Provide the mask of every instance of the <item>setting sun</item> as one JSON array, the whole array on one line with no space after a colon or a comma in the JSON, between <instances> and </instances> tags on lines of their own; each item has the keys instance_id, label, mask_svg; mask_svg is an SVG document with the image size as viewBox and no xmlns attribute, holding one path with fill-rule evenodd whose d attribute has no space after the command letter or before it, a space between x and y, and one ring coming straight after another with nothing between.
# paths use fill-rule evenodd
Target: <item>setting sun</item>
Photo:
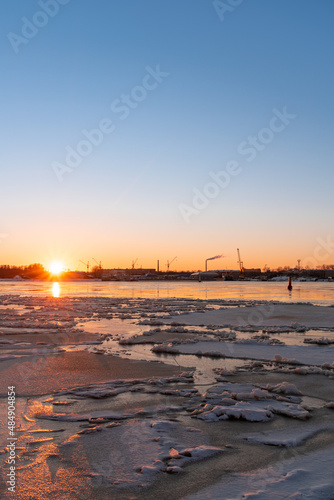
<instances>
[{"instance_id":1,"label":"setting sun","mask_svg":"<svg viewBox=\"0 0 334 500\"><path fill-rule=\"evenodd\" d=\"M54 275L58 275L63 272L64 268L64 266L62 262L58 261L55 261L51 263L49 267L49 272Z\"/></svg>"}]
</instances>

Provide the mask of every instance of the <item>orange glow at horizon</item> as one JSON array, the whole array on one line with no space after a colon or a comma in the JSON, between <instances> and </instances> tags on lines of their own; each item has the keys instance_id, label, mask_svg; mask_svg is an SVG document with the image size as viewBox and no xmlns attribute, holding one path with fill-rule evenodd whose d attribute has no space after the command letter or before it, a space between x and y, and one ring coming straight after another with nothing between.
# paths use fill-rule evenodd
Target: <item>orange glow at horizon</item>
<instances>
[{"instance_id":1,"label":"orange glow at horizon","mask_svg":"<svg viewBox=\"0 0 334 500\"><path fill-rule=\"evenodd\" d=\"M62 262L58 261L55 261L51 263L48 268L49 272L54 275L60 275L64 270L64 266Z\"/></svg>"},{"instance_id":2,"label":"orange glow at horizon","mask_svg":"<svg viewBox=\"0 0 334 500\"><path fill-rule=\"evenodd\" d=\"M218 234L213 237L208 229L203 227L200 236L194 231L189 234L186 241L182 240L182 235L177 232L171 236L158 239L154 232L154 238L147 234L140 236L135 234L136 240L135 251L130 236L126 241L121 235L116 237L112 243L103 235L98 234L85 243L78 237L78 241L68 238L66 242L61 238L47 246L43 245L37 246L36 242L27 246L18 240L13 242L13 247L6 249L1 242L1 264L15 266L28 265L34 263L41 263L50 274L51 278L57 280L69 269L73 271L85 271L83 264L79 264L79 259L89 263L92 269L93 262L91 256L95 255L97 260L103 262L103 269L126 268L131 269L132 262L139 258L134 266L138 269L157 269L157 259L161 271L167 271L167 261L171 262L177 254L177 258L170 266L170 271L192 271L205 270L205 259L222 253L225 258L207 261L208 270L222 269L221 270L239 269L237 250L239 247L242 259L245 268L266 268L275 269L280 266L297 267L297 262L301 258L301 265L307 264L311 267L332 264L334 259L330 253L322 250L319 257L316 252L319 246L316 239L311 235L306 239L298 241L288 231L284 234L280 233L276 237L268 237L264 238L262 232L253 230L252 239L248 234L237 237L233 234L226 236L226 241L222 241L222 235Z\"/></svg>"}]
</instances>

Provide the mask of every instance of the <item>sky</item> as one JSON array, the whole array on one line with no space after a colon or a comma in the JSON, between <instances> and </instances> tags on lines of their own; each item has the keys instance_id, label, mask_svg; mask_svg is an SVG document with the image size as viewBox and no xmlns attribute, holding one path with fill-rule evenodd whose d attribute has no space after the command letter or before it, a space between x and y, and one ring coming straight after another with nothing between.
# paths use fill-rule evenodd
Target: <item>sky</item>
<instances>
[{"instance_id":1,"label":"sky","mask_svg":"<svg viewBox=\"0 0 334 500\"><path fill-rule=\"evenodd\" d=\"M81 261L100 260L105 268L129 267L136 258L138 267L155 268L159 258L161 271L174 258L171 270L203 270L205 259L222 253L225 257L209 264L209 269L237 269L237 247L246 268L259 267L296 266L298 259L311 267L334 262L333 208L334 36L332 25L334 6L333 0L215 0L2 0L0 7L1 96L0 207L0 264L23 265L38 262L48 267L53 260L61 260L66 268L85 269Z\"/></svg>"}]
</instances>

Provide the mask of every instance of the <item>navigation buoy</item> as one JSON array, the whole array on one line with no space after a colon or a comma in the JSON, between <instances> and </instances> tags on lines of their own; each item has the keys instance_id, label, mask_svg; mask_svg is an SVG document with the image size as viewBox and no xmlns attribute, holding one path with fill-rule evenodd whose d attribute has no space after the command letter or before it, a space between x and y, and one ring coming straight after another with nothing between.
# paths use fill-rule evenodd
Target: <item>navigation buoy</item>
<instances>
[{"instance_id":1,"label":"navigation buoy","mask_svg":"<svg viewBox=\"0 0 334 500\"><path fill-rule=\"evenodd\" d=\"M289 291L291 291L293 287L292 286L292 282L291 284L292 280L292 279L290 276L289 279L288 287L287 287Z\"/></svg>"}]
</instances>

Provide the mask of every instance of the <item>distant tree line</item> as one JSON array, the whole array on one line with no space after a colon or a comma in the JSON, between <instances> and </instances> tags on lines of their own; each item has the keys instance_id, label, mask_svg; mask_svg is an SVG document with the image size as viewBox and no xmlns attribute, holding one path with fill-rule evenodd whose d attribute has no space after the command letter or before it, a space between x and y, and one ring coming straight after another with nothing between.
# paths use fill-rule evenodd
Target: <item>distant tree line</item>
<instances>
[{"instance_id":1,"label":"distant tree line","mask_svg":"<svg viewBox=\"0 0 334 500\"><path fill-rule=\"evenodd\" d=\"M334 264L330 264L326 265L325 264L323 265L318 265L316 268L316 269L321 270L330 270L334 269ZM278 267L277 269L273 269L273 271L279 272L286 271L292 271L296 269L297 268L292 268L289 266L286 266L282 267ZM310 266L308 265L304 268L307 270L311 269L310 268Z\"/></svg>"},{"instance_id":2,"label":"distant tree line","mask_svg":"<svg viewBox=\"0 0 334 500\"><path fill-rule=\"evenodd\" d=\"M42 279L48 276L49 273L44 269L44 266L38 263L36 263L26 266L20 266L0 265L0 279L11 279L17 276L27 279Z\"/></svg>"}]
</instances>

